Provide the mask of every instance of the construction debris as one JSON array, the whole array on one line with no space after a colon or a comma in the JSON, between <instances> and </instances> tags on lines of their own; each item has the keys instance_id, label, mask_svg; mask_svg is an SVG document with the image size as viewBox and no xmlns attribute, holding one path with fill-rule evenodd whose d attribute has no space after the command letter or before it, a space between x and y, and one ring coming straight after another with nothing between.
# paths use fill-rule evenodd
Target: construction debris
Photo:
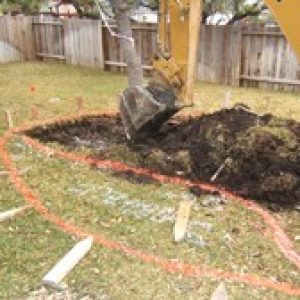
<instances>
[{"instance_id":1,"label":"construction debris","mask_svg":"<svg viewBox=\"0 0 300 300\"><path fill-rule=\"evenodd\" d=\"M27 205L22 207L16 208L0 213L0 222L3 222L9 220L18 215L19 215L24 212L32 206Z\"/></svg>"},{"instance_id":2,"label":"construction debris","mask_svg":"<svg viewBox=\"0 0 300 300\"><path fill-rule=\"evenodd\" d=\"M179 208L177 212L174 229L174 238L175 242L179 242L183 240L185 237L187 231L188 223L189 221L191 208L193 204L193 202L188 200L185 200L180 202Z\"/></svg>"},{"instance_id":3,"label":"construction debris","mask_svg":"<svg viewBox=\"0 0 300 300\"><path fill-rule=\"evenodd\" d=\"M63 279L79 262L87 253L91 249L93 242L93 237L90 237L84 240L83 240L78 243L62 258L59 261L44 277L42 280L43 284L52 288L56 290L63 290L64 286L60 283Z\"/></svg>"}]
</instances>

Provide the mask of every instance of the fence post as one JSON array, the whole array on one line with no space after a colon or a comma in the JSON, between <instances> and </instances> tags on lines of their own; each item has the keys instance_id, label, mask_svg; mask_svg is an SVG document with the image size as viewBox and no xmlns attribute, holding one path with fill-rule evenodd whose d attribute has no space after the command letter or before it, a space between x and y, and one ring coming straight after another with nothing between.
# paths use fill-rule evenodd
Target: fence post
<instances>
[{"instance_id":1,"label":"fence post","mask_svg":"<svg viewBox=\"0 0 300 300\"><path fill-rule=\"evenodd\" d=\"M70 22L73 20L65 19L62 21L63 27L63 42L64 52L66 64L72 64L72 56L70 46L72 42L72 34L70 28Z\"/></svg>"},{"instance_id":2,"label":"fence post","mask_svg":"<svg viewBox=\"0 0 300 300\"><path fill-rule=\"evenodd\" d=\"M7 42L20 52L22 60L34 60L33 40L32 17L26 16L7 16L7 24L8 28L7 30L8 34L8 38Z\"/></svg>"},{"instance_id":3,"label":"fence post","mask_svg":"<svg viewBox=\"0 0 300 300\"><path fill-rule=\"evenodd\" d=\"M99 49L100 53L99 58L99 65L101 70L103 71L105 66L104 59L104 53L103 36L103 29L104 29L102 25L102 21L100 19L97 23L98 30L99 44Z\"/></svg>"},{"instance_id":4,"label":"fence post","mask_svg":"<svg viewBox=\"0 0 300 300\"><path fill-rule=\"evenodd\" d=\"M34 36L32 23L33 19L33 17L29 16L27 17L23 17L23 21L22 23L24 38L25 49L24 53L25 59L31 61L35 60L36 56L35 55L35 51Z\"/></svg>"},{"instance_id":5,"label":"fence post","mask_svg":"<svg viewBox=\"0 0 300 300\"><path fill-rule=\"evenodd\" d=\"M230 41L234 48L231 55L232 58L231 63L233 64L232 71L232 79L230 84L233 86L240 86L240 79L242 66L241 65L242 61L241 56L242 58L242 30L240 25L236 26L232 26L232 36L230 39Z\"/></svg>"}]
</instances>

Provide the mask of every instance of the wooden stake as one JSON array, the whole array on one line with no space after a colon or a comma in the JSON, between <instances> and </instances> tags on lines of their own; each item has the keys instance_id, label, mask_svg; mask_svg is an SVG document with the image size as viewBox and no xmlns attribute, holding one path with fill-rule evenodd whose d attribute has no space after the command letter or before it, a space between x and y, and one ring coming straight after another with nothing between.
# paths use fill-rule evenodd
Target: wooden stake
<instances>
[{"instance_id":1,"label":"wooden stake","mask_svg":"<svg viewBox=\"0 0 300 300\"><path fill-rule=\"evenodd\" d=\"M77 100L77 111L80 112L80 111L84 110L84 98L82 97L78 97Z\"/></svg>"},{"instance_id":2,"label":"wooden stake","mask_svg":"<svg viewBox=\"0 0 300 300\"><path fill-rule=\"evenodd\" d=\"M223 107L221 108L225 109L229 109L231 106L231 91L229 90L228 89L225 93L224 99L223 102Z\"/></svg>"},{"instance_id":3,"label":"wooden stake","mask_svg":"<svg viewBox=\"0 0 300 300\"><path fill-rule=\"evenodd\" d=\"M0 222L6 221L13 218L14 217L24 212L32 206L22 206L24 207L16 208L12 209L8 211L0 213Z\"/></svg>"},{"instance_id":4,"label":"wooden stake","mask_svg":"<svg viewBox=\"0 0 300 300\"><path fill-rule=\"evenodd\" d=\"M226 290L225 285L224 283L221 283L214 292L211 297L211 300L228 300L229 298Z\"/></svg>"},{"instance_id":5,"label":"wooden stake","mask_svg":"<svg viewBox=\"0 0 300 300\"><path fill-rule=\"evenodd\" d=\"M192 201L186 200L185 200L180 203L175 222L174 231L174 238L175 242L179 242L183 240L186 234L188 223L189 221L191 208L193 204Z\"/></svg>"},{"instance_id":6,"label":"wooden stake","mask_svg":"<svg viewBox=\"0 0 300 300\"><path fill-rule=\"evenodd\" d=\"M214 182L224 169L228 164L232 161L230 157L226 158L225 162L222 164L211 178L210 181L213 182Z\"/></svg>"},{"instance_id":7,"label":"wooden stake","mask_svg":"<svg viewBox=\"0 0 300 300\"><path fill-rule=\"evenodd\" d=\"M33 106L31 109L31 119L33 120L37 120L39 115L39 114L38 110L36 106Z\"/></svg>"},{"instance_id":8,"label":"wooden stake","mask_svg":"<svg viewBox=\"0 0 300 300\"><path fill-rule=\"evenodd\" d=\"M12 116L10 110L5 110L6 119L8 126L9 130L11 128L13 128L13 123Z\"/></svg>"},{"instance_id":9,"label":"wooden stake","mask_svg":"<svg viewBox=\"0 0 300 300\"><path fill-rule=\"evenodd\" d=\"M61 284L62 279L70 272L87 253L90 250L93 243L93 239L94 238L90 237L84 240L83 240L78 243L62 258L60 260L44 277L42 280L42 283L57 290L62 290L64 289Z\"/></svg>"},{"instance_id":10,"label":"wooden stake","mask_svg":"<svg viewBox=\"0 0 300 300\"><path fill-rule=\"evenodd\" d=\"M28 167L23 169L18 172L20 174L18 175L23 175L27 173L31 168ZM9 172L7 171L0 171L0 177L3 176L8 176L9 174Z\"/></svg>"}]
</instances>

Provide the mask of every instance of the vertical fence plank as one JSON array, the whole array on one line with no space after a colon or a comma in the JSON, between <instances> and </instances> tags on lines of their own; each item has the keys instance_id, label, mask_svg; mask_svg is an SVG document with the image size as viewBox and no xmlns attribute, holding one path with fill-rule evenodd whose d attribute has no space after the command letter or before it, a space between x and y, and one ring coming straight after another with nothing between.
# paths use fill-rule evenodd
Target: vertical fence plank
<instances>
[{"instance_id":1,"label":"vertical fence plank","mask_svg":"<svg viewBox=\"0 0 300 300\"><path fill-rule=\"evenodd\" d=\"M24 29L24 42L26 51L25 52L25 59L29 61L31 61L35 59L34 35L32 25L33 18L31 17L23 17L23 23L22 25Z\"/></svg>"},{"instance_id":2,"label":"vertical fence plank","mask_svg":"<svg viewBox=\"0 0 300 300\"><path fill-rule=\"evenodd\" d=\"M299 71L300 65L298 59L278 27L265 27L256 25L256 26L247 27L243 28L242 37L242 69L241 73L242 83L243 86L253 86L263 88L279 89L288 91L293 90L300 90Z\"/></svg>"},{"instance_id":3,"label":"vertical fence plank","mask_svg":"<svg viewBox=\"0 0 300 300\"><path fill-rule=\"evenodd\" d=\"M102 25L100 21L86 20L74 20L70 19L63 22L64 47L66 62L68 64L91 67L101 69L105 68L104 67L103 42L102 37Z\"/></svg>"},{"instance_id":4,"label":"vertical fence plank","mask_svg":"<svg viewBox=\"0 0 300 300\"><path fill-rule=\"evenodd\" d=\"M10 19L6 16L2 16L1 18L0 16L0 62L3 62L18 61L22 59L22 57L21 53L18 48L18 45L14 44L14 45L10 43L9 28L10 24L9 23Z\"/></svg>"}]
</instances>

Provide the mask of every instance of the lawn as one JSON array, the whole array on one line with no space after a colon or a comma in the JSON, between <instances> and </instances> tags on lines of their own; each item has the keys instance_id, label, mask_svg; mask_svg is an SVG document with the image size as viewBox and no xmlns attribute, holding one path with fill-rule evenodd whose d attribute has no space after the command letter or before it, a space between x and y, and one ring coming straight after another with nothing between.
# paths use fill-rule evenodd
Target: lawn
<instances>
[{"instance_id":1,"label":"lawn","mask_svg":"<svg viewBox=\"0 0 300 300\"><path fill-rule=\"evenodd\" d=\"M45 206L68 222L75 224L87 232L100 233L110 239L155 255L173 260L214 267L237 273L249 273L275 281L286 282L300 288L300 273L298 268L288 261L268 237L263 235L265 228L262 218L234 201L227 201L224 205L213 201L208 205L204 205L204 198L198 198L191 217L192 225L190 229L193 234L187 241L175 245L172 239L172 217L180 200L190 196L184 188L169 184L160 185L156 183L141 184L133 183L116 176L112 173L39 153L24 144L22 138L14 137L7 146L18 169L27 171L23 176L24 180L39 196ZM2 135L7 128L4 110L11 110L15 126L32 119L34 111L39 119L76 112L78 99L82 97L85 110L117 110L116 96L126 85L126 77L120 74L104 73L89 69L66 66L62 64L16 63L0 65L0 131ZM91 251L66 279L69 294L72 299L155 299L208 299L220 281L207 276L187 277L177 274L171 274L151 264L146 263L118 251L110 250L95 243ZM41 278L67 250L74 245L78 238L64 233L32 209L23 216L0 224L0 299L36 299L33 292L41 289ZM289 117L300 121L300 94L268 91L246 88L232 88L221 85L198 83L195 89L195 106L186 111L198 110L205 112L212 112L223 107L226 91L231 93L231 104L243 102L259 113L269 112L281 117ZM283 293L228 281L226 287L231 299L298 299ZM296 249L300 250L300 243L296 238L300 233L300 223L299 212L290 210L271 212L289 235ZM24 200L5 176L0 176L0 211L23 205ZM52 145L55 149L62 146ZM0 172L3 167L0 162Z\"/></svg>"}]
</instances>

